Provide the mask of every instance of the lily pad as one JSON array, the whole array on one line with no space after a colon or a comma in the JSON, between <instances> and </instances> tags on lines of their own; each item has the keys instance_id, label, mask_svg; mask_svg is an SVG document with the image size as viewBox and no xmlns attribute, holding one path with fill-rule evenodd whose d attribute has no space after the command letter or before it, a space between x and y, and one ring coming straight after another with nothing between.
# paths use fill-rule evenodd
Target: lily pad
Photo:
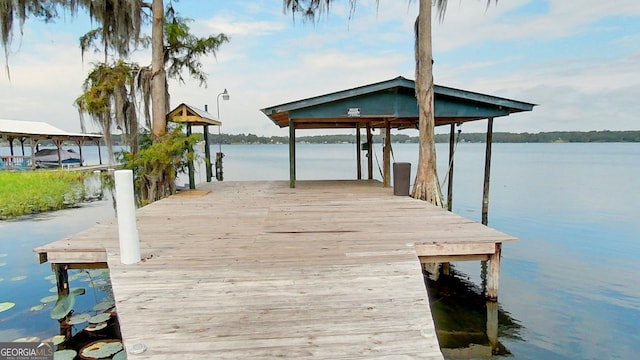
<instances>
[{"instance_id":1,"label":"lily pad","mask_svg":"<svg viewBox=\"0 0 640 360\"><path fill-rule=\"evenodd\" d=\"M55 283L56 277L54 274L51 274L46 276L43 278L46 280L52 281L52 279Z\"/></svg>"},{"instance_id":2,"label":"lily pad","mask_svg":"<svg viewBox=\"0 0 640 360\"><path fill-rule=\"evenodd\" d=\"M71 325L75 325L83 323L88 321L91 317L89 314L83 313L84 314L79 314L71 316L68 322Z\"/></svg>"},{"instance_id":3,"label":"lily pad","mask_svg":"<svg viewBox=\"0 0 640 360\"><path fill-rule=\"evenodd\" d=\"M109 313L102 313L94 316L89 319L88 322L94 324L105 322L111 318L111 314Z\"/></svg>"},{"instance_id":4,"label":"lily pad","mask_svg":"<svg viewBox=\"0 0 640 360\"><path fill-rule=\"evenodd\" d=\"M124 350L119 352L112 357L112 360L125 360L127 359L126 350L125 352Z\"/></svg>"},{"instance_id":5,"label":"lily pad","mask_svg":"<svg viewBox=\"0 0 640 360\"><path fill-rule=\"evenodd\" d=\"M16 304L12 302L3 302L1 303L0 304L0 313L8 310L14 307Z\"/></svg>"},{"instance_id":6,"label":"lily pad","mask_svg":"<svg viewBox=\"0 0 640 360\"><path fill-rule=\"evenodd\" d=\"M49 303L55 301L57 301L58 297L58 295L51 295L49 296L44 297L39 301L42 303Z\"/></svg>"},{"instance_id":7,"label":"lily pad","mask_svg":"<svg viewBox=\"0 0 640 360\"><path fill-rule=\"evenodd\" d=\"M51 340L54 346L58 345L66 341L66 337L63 335L55 335L57 336L53 336Z\"/></svg>"},{"instance_id":8,"label":"lily pad","mask_svg":"<svg viewBox=\"0 0 640 360\"><path fill-rule=\"evenodd\" d=\"M0 262L0 267L6 266L8 264L5 262Z\"/></svg>"},{"instance_id":9,"label":"lily pad","mask_svg":"<svg viewBox=\"0 0 640 360\"><path fill-rule=\"evenodd\" d=\"M6 253L0 253L0 258L6 257L9 255Z\"/></svg>"},{"instance_id":10,"label":"lily pad","mask_svg":"<svg viewBox=\"0 0 640 360\"><path fill-rule=\"evenodd\" d=\"M54 360L72 360L76 358L77 352L74 350L70 349L67 349L63 350L59 350L55 352L54 353Z\"/></svg>"},{"instance_id":11,"label":"lily pad","mask_svg":"<svg viewBox=\"0 0 640 360\"><path fill-rule=\"evenodd\" d=\"M0 282L3 282L4 280L4 278L0 278Z\"/></svg>"},{"instance_id":12,"label":"lily pad","mask_svg":"<svg viewBox=\"0 0 640 360\"><path fill-rule=\"evenodd\" d=\"M80 351L80 356L86 359L99 359L106 358L110 357L123 350L123 344L118 340L101 340L90 343L83 347Z\"/></svg>"},{"instance_id":13,"label":"lily pad","mask_svg":"<svg viewBox=\"0 0 640 360\"><path fill-rule=\"evenodd\" d=\"M85 328L84 330L91 332L98 331L103 329L107 327L107 322L101 322L99 323L92 323Z\"/></svg>"},{"instance_id":14,"label":"lily pad","mask_svg":"<svg viewBox=\"0 0 640 360\"><path fill-rule=\"evenodd\" d=\"M75 303L75 297L72 293L67 296L59 297L51 312L51 318L54 319L59 320L65 317L72 310Z\"/></svg>"},{"instance_id":15,"label":"lily pad","mask_svg":"<svg viewBox=\"0 0 640 360\"><path fill-rule=\"evenodd\" d=\"M70 276L69 276L68 280L71 281L75 281L80 279L88 275L87 274L87 273L83 271L76 273Z\"/></svg>"},{"instance_id":16,"label":"lily pad","mask_svg":"<svg viewBox=\"0 0 640 360\"><path fill-rule=\"evenodd\" d=\"M13 342L37 342L41 339L38 337L33 336L31 337L23 337L13 340Z\"/></svg>"},{"instance_id":17,"label":"lily pad","mask_svg":"<svg viewBox=\"0 0 640 360\"><path fill-rule=\"evenodd\" d=\"M47 305L45 304L41 304L33 306L32 306L29 310L33 312L39 311L43 309Z\"/></svg>"},{"instance_id":18,"label":"lily pad","mask_svg":"<svg viewBox=\"0 0 640 360\"><path fill-rule=\"evenodd\" d=\"M115 304L114 302L108 299L105 299L100 302L101 303L96 304L93 308L94 311L103 311L108 309L114 306Z\"/></svg>"},{"instance_id":19,"label":"lily pad","mask_svg":"<svg viewBox=\"0 0 640 360\"><path fill-rule=\"evenodd\" d=\"M48 291L52 293L57 293L57 286L53 286L55 287L51 287Z\"/></svg>"},{"instance_id":20,"label":"lily pad","mask_svg":"<svg viewBox=\"0 0 640 360\"><path fill-rule=\"evenodd\" d=\"M21 276L17 276L10 278L10 281L21 281L27 279L27 276L25 275L19 275Z\"/></svg>"},{"instance_id":21,"label":"lily pad","mask_svg":"<svg viewBox=\"0 0 640 360\"><path fill-rule=\"evenodd\" d=\"M79 287L75 287L70 289L70 293L76 296L84 295L87 289Z\"/></svg>"}]
</instances>

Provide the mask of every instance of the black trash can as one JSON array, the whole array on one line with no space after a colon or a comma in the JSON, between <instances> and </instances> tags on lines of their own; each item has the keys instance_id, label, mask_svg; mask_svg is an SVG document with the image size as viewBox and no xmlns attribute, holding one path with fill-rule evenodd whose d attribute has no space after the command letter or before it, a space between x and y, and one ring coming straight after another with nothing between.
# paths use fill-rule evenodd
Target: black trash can
<instances>
[{"instance_id":1,"label":"black trash can","mask_svg":"<svg viewBox=\"0 0 640 360\"><path fill-rule=\"evenodd\" d=\"M393 181L394 195L401 196L409 196L410 179L411 169L411 163L405 162L400 162L396 163L393 163Z\"/></svg>"}]
</instances>

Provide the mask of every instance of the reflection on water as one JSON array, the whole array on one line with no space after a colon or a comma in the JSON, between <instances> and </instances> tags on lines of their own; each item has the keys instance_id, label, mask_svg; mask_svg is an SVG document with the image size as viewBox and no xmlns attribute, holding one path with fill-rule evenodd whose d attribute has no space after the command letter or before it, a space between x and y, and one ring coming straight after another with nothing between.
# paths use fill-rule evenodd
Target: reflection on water
<instances>
[{"instance_id":1,"label":"reflection on water","mask_svg":"<svg viewBox=\"0 0 640 360\"><path fill-rule=\"evenodd\" d=\"M443 354L447 359L485 359L497 356L508 356L513 355L501 340L507 339L522 341L520 333L522 325L508 313L502 309L499 303L486 300L482 289L470 282L464 274L458 272L452 267L449 275L439 274L436 280L431 280L435 277L424 276L427 287L438 338Z\"/></svg>"}]
</instances>

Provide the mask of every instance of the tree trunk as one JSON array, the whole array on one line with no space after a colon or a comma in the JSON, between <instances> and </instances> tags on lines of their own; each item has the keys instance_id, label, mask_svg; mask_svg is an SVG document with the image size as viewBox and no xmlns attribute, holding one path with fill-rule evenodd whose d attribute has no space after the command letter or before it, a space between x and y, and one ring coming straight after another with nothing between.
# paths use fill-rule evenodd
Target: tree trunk
<instances>
[{"instance_id":1,"label":"tree trunk","mask_svg":"<svg viewBox=\"0 0 640 360\"><path fill-rule=\"evenodd\" d=\"M153 20L152 21L152 76L151 87L152 109L152 134L155 141L166 131L166 116L168 105L166 99L166 75L164 67L164 34L163 30L164 20L164 9L163 0L153 0L152 7Z\"/></svg>"},{"instance_id":2,"label":"tree trunk","mask_svg":"<svg viewBox=\"0 0 640 360\"><path fill-rule=\"evenodd\" d=\"M416 24L416 94L419 111L419 158L416 177L413 188L412 197L430 202L438 206L444 206L436 168L435 138L434 131L435 122L434 115L434 94L433 89L431 25L431 18L432 0L420 0L419 14Z\"/></svg>"}]
</instances>

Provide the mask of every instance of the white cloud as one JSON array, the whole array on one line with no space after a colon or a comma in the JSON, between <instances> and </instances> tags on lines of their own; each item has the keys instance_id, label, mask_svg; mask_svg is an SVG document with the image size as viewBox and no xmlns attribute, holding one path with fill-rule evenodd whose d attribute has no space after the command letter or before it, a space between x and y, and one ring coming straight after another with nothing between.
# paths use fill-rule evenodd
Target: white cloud
<instances>
[{"instance_id":1,"label":"white cloud","mask_svg":"<svg viewBox=\"0 0 640 360\"><path fill-rule=\"evenodd\" d=\"M548 2L548 13L531 14L520 10L530 0L510 0L486 8L486 1L450 2L444 23L434 22L435 76L439 84L540 104L533 112L515 115L497 122L497 130L508 129L512 131L588 130L605 128L638 129L635 119L640 110L632 94L640 93L640 56L636 44L640 34L639 27L600 21L615 16L640 17L640 1L619 0L615 5L593 0L578 2L554 0ZM381 1L377 9L375 1L360 1L353 17L349 22L349 8L343 4L333 7L330 14L315 24L291 19L290 15L283 15L280 1L264 1L237 5L230 3L196 17L191 26L200 35L223 32L231 37L231 42L221 45L216 58L208 57L201 59L209 76L209 88L200 88L193 81L184 85L170 84L173 106L183 101L198 106L209 105L209 112L216 113L216 95L226 87L231 94L231 100L220 103L220 114L224 124L223 131L268 134L286 134L259 112L260 108L401 76L414 78L413 23L417 10L417 1ZM68 130L78 130L77 112L71 104L80 91L82 82L91 67L90 61L81 62L75 34L55 25L46 25L47 32L37 33L27 26L22 48L10 58L13 80L0 79L0 118L43 120ZM593 45L577 42L572 44L583 52L576 54L547 52L548 42L562 37L569 43L575 34L585 35L594 32L607 32L613 40L608 44L599 44L601 52L586 51ZM489 43L502 55L478 57L465 48L487 49ZM142 63L149 63L149 51L141 51L134 56ZM527 47L527 55L518 52L521 47ZM193 6L186 1L178 7ZM484 124L477 124L478 130L484 130Z\"/></svg>"}]
</instances>

